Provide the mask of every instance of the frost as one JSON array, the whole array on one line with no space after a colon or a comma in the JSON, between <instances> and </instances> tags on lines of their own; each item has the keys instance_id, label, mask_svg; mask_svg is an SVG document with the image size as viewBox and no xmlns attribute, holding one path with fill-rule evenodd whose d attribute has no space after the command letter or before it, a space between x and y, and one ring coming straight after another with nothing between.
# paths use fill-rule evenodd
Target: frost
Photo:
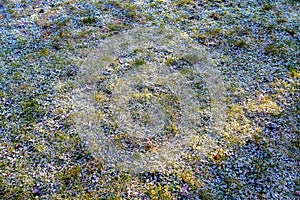
<instances>
[{"instance_id":1,"label":"frost","mask_svg":"<svg viewBox=\"0 0 300 200\"><path fill-rule=\"evenodd\" d=\"M215 148L218 137L217 131L222 129L224 119L224 87L220 74L215 68L213 61L203 47L197 44L185 34L166 27L167 28L151 28L137 29L105 39L98 50L91 50L85 62L81 66L77 80L78 88L72 92L72 99L76 112L75 126L78 133L94 155L102 159L109 166L137 172L142 171L164 170L182 161L186 153L191 149L197 150L197 155L200 159L207 155Z\"/></svg>"}]
</instances>

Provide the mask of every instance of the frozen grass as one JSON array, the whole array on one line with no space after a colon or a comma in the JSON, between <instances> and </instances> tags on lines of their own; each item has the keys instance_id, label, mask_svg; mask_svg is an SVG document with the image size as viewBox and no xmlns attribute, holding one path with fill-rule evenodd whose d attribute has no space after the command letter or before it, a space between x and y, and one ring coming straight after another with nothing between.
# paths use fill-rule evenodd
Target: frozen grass
<instances>
[{"instance_id":1,"label":"frozen grass","mask_svg":"<svg viewBox=\"0 0 300 200\"><path fill-rule=\"evenodd\" d=\"M299 198L299 48L299 1L195 1L190 0L158 1L77 1L73 0L55 1L4 1L0 3L0 199L9 199L168 199L295 199ZM116 156L108 155L99 144L113 144L112 151ZM138 159L132 163L112 163L114 159L120 161L123 154L127 161ZM166 152L175 150L180 153L174 157L164 157ZM142 163L152 155L158 155L152 163ZM175 42L169 44L161 40L168 37L168 32L175 37L166 39ZM164 134L158 135L150 132L157 129ZM163 30L163 39L157 36ZM95 66L85 65L95 62ZM149 32L141 31L146 27ZM141 33L139 40L136 33ZM184 142L177 140L184 137ZM177 148L170 148L172 143Z\"/></svg>"},{"instance_id":2,"label":"frozen grass","mask_svg":"<svg viewBox=\"0 0 300 200\"><path fill-rule=\"evenodd\" d=\"M203 47L197 45L186 34L166 28L142 28L105 39L99 49L89 54L86 60L79 69L80 72L76 80L79 88L69 95L75 107L79 112L75 114L76 129L93 154L103 159L106 164L122 169L136 172L155 171L165 171L172 166L183 162L182 158L191 147L199 149L198 156L203 159L211 152L218 140L217 130L222 130L225 109L224 100L224 87L220 75L211 59ZM205 147L196 145L196 140L206 135ZM88 86L91 90L87 91Z\"/></svg>"}]
</instances>

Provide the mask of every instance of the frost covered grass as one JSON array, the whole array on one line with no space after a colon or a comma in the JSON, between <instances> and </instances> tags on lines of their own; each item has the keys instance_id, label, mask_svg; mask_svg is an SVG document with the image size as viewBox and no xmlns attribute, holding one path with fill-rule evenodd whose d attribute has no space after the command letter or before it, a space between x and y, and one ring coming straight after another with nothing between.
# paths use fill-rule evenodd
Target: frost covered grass
<instances>
[{"instance_id":1,"label":"frost covered grass","mask_svg":"<svg viewBox=\"0 0 300 200\"><path fill-rule=\"evenodd\" d=\"M99 49L89 55L86 60L79 69L80 72L77 79L78 89L69 95L77 111L76 128L83 139L91 148L91 152L104 160L106 164L110 164L115 167L122 166L123 170L127 169L136 173L142 171L165 170L178 162L182 162L187 150L192 148L198 148L196 141L205 134L210 139L205 142L206 147L212 146L215 148L217 141L217 131L222 129L223 114L225 110L224 97L225 90L220 73L214 68L216 67L203 47L195 45L192 39L182 33L178 33L167 28L140 28L142 29L128 31L127 33L105 39ZM213 149L200 147L202 151L197 152L199 159L203 158ZM94 88L87 92L86 87Z\"/></svg>"},{"instance_id":2,"label":"frost covered grass","mask_svg":"<svg viewBox=\"0 0 300 200\"><path fill-rule=\"evenodd\" d=\"M299 14L300 6L297 1L178 1L75 1L71 0L57 1L6 1L0 1L0 199L131 199L135 198L156 199L281 199L299 199ZM167 44L158 37L153 41L139 40L136 47L128 34L137 33L143 29L148 30L158 29L165 30L165 37L170 33L175 44ZM177 158L168 153L168 144L179 144ZM99 144L113 145L115 156L106 153ZM147 163L148 155L157 155L158 165ZM209 63L214 63L213 71L196 71ZM179 39L187 39L189 46L176 46ZM175 138L184 137L188 142L176 142ZM161 130L162 135L152 135L155 129ZM115 164L109 162L111 158L122 162ZM119 51L108 56L112 48ZM151 31L143 34L153 38ZM198 56L205 55L204 64ZM91 67L85 63L98 63ZM145 162L128 162L136 159ZM184 90L177 89L184 84ZM167 154L166 161L161 158ZM154 46L148 49L146 44Z\"/></svg>"}]
</instances>

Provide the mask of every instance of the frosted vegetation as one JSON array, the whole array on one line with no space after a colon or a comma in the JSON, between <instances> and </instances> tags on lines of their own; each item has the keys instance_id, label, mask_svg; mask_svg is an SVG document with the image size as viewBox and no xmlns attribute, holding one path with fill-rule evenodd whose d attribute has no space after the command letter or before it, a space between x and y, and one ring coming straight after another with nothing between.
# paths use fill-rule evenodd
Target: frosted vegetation
<instances>
[{"instance_id":1,"label":"frosted vegetation","mask_svg":"<svg viewBox=\"0 0 300 200\"><path fill-rule=\"evenodd\" d=\"M76 130L94 155L104 160L109 167L119 167L123 170L130 171L146 170L150 171L165 170L169 167L175 167L179 163L183 164L183 159L189 150L193 150L195 156L203 159L216 148L216 144L223 127L225 105L224 104L224 86L220 74L215 68L213 61L203 47L198 45L185 34L166 28L149 28L145 29L135 29L122 34L104 39L100 49L91 51L81 67L77 80L78 87L70 95L76 110L75 124Z\"/></svg>"},{"instance_id":2,"label":"frosted vegetation","mask_svg":"<svg viewBox=\"0 0 300 200\"><path fill-rule=\"evenodd\" d=\"M282 1L229 1L157 0L153 1L117 0L73 0L43 1L37 0L23 1L2 0L0 6L0 199L297 199L300 195L299 163L300 73L299 63L300 53L299 37L300 3L294 0Z\"/></svg>"}]
</instances>

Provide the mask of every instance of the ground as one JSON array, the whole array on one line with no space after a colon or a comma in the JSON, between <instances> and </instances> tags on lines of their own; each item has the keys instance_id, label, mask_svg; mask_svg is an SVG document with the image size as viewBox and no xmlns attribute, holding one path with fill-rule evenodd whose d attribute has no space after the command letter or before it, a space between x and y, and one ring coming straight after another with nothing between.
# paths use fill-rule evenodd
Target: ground
<instances>
[{"instance_id":1,"label":"ground","mask_svg":"<svg viewBox=\"0 0 300 200\"><path fill-rule=\"evenodd\" d=\"M50 1L5 0L0 2L0 175L0 199L241 199L298 199L300 194L299 163L299 76L299 37L299 2L291 0L281 1L229 1L225 0L205 1L182 0L166 1L76 1L72 0ZM103 44L115 41L136 30L150 30L148 28L173 33L180 38L186 38L206 57L200 66L210 66L208 73L189 70L201 59L193 54L179 55L175 47L171 53L163 47L133 49L118 55L118 61L105 57ZM176 159L169 159L160 169L146 168L133 165L118 163L114 166L109 162L111 158L141 159L144 166L153 155L161 149L166 152L171 149L164 142L182 136L188 136L190 132L195 134L195 139L187 146L181 147ZM115 116L126 115L125 110L129 112L126 124L135 123L142 127L150 124L162 131L162 135L137 137L131 126L122 125L122 119ZM86 137L82 128L86 119L92 119L89 127L102 129L98 133L105 133L104 142ZM149 73L160 74L166 72L157 67L158 62L170 68L176 78L169 77L166 82L157 77L155 85ZM103 58L94 74L84 74L89 60L95 52ZM186 107L187 100L175 86L185 84L188 79L192 83L183 87L193 99L197 99L197 107ZM104 153L99 146L109 144L107 138L112 138L112 144L126 151L115 151L116 156ZM117 109L124 100L115 94L120 90L125 90L128 102L123 109ZM129 43L121 42L114 44L117 48L126 49ZM191 115L187 115L190 109L198 110ZM81 95L93 103L82 101ZM156 115L165 120L152 119ZM112 111L121 115L107 114ZM192 119L194 123L184 124ZM146 76L139 75L141 70Z\"/></svg>"}]
</instances>

